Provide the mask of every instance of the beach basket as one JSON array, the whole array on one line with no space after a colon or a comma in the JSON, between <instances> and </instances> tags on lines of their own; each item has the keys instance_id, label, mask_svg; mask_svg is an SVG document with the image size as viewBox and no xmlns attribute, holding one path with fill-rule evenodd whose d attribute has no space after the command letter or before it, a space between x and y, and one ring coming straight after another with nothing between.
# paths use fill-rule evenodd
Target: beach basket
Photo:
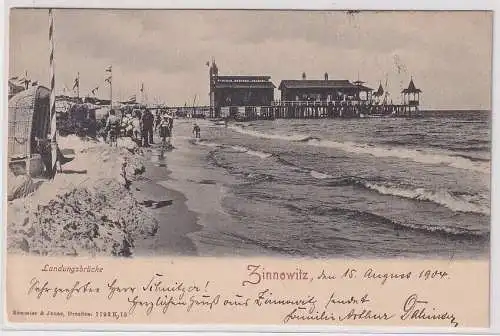
<instances>
[{"instance_id":1,"label":"beach basket","mask_svg":"<svg viewBox=\"0 0 500 336\"><path fill-rule=\"evenodd\" d=\"M25 172L30 175L38 173L38 169L31 170L30 167L39 167L42 165L33 161L40 160L40 156L36 152L36 143L35 138L45 140L49 138L50 126L50 112L49 105L50 91L46 87L40 86L34 86L13 96L8 103L8 155L9 165L21 163L24 163Z\"/></svg>"}]
</instances>

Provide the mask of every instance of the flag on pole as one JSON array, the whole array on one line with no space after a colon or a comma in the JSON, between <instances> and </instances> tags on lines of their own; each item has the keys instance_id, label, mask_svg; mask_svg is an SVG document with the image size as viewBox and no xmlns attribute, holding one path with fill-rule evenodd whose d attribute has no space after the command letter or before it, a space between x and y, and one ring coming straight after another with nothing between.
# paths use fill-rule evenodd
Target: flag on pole
<instances>
[{"instance_id":1,"label":"flag on pole","mask_svg":"<svg viewBox=\"0 0 500 336\"><path fill-rule=\"evenodd\" d=\"M143 93L144 91L144 83L141 83L141 87L140 92Z\"/></svg>"},{"instance_id":2,"label":"flag on pole","mask_svg":"<svg viewBox=\"0 0 500 336\"><path fill-rule=\"evenodd\" d=\"M50 108L51 124L50 122L51 140L52 178L54 178L56 173L57 151L57 132L56 128L57 124L56 118L55 99L55 77L54 54L54 22L52 9L49 9L49 46L50 50L49 54L50 90Z\"/></svg>"},{"instance_id":3,"label":"flag on pole","mask_svg":"<svg viewBox=\"0 0 500 336\"><path fill-rule=\"evenodd\" d=\"M94 95L95 96L99 88L99 86L95 87L95 88L91 90L92 95Z\"/></svg>"},{"instance_id":4,"label":"flag on pole","mask_svg":"<svg viewBox=\"0 0 500 336\"><path fill-rule=\"evenodd\" d=\"M27 79L29 78L24 78L22 82L23 82L23 84L25 87L25 89L28 89L29 85L31 81L32 80Z\"/></svg>"},{"instance_id":5,"label":"flag on pole","mask_svg":"<svg viewBox=\"0 0 500 336\"><path fill-rule=\"evenodd\" d=\"M29 72L25 71L25 75L23 79L22 80L26 90L27 88L28 90L29 85L31 82L31 81L28 77L28 73Z\"/></svg>"},{"instance_id":6,"label":"flag on pole","mask_svg":"<svg viewBox=\"0 0 500 336\"><path fill-rule=\"evenodd\" d=\"M112 76L108 76L105 80L105 82L106 82L110 84L111 84Z\"/></svg>"},{"instance_id":7,"label":"flag on pole","mask_svg":"<svg viewBox=\"0 0 500 336\"><path fill-rule=\"evenodd\" d=\"M111 65L109 66L104 70L107 72L112 72L112 66Z\"/></svg>"},{"instance_id":8,"label":"flag on pole","mask_svg":"<svg viewBox=\"0 0 500 336\"><path fill-rule=\"evenodd\" d=\"M210 66L210 62L208 60L206 63L207 68L208 67Z\"/></svg>"},{"instance_id":9,"label":"flag on pole","mask_svg":"<svg viewBox=\"0 0 500 336\"><path fill-rule=\"evenodd\" d=\"M79 88L79 77L77 76L74 81L73 90L76 88Z\"/></svg>"}]
</instances>

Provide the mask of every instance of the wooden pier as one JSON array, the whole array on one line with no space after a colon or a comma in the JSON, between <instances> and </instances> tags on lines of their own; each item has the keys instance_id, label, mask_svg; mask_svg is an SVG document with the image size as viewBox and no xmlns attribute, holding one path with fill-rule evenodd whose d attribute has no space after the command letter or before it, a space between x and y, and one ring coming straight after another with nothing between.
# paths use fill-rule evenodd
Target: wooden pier
<instances>
[{"instance_id":1,"label":"wooden pier","mask_svg":"<svg viewBox=\"0 0 500 336\"><path fill-rule=\"evenodd\" d=\"M294 119L321 119L344 118L365 118L389 116L396 117L414 117L418 115L418 109L413 108L409 105L393 104L376 105L366 104L359 104L340 102L276 101L270 106L229 106L218 108L212 117L227 118L244 121L255 120Z\"/></svg>"},{"instance_id":2,"label":"wooden pier","mask_svg":"<svg viewBox=\"0 0 500 336\"><path fill-rule=\"evenodd\" d=\"M238 120L307 119L342 118L364 118L389 116L394 117L413 117L418 116L421 89L416 88L412 77L407 88L401 91L402 99L400 104L393 104L387 91L387 82L385 90L381 83L376 91L364 85L363 81L358 80L353 82L345 79L330 79L326 72L323 79L307 79L306 73L302 73L302 79L282 80L278 88L281 92L281 100L275 100L273 92L275 87L268 76L219 76L218 68L213 59L212 66L208 61L210 84L210 108L208 112L210 118L228 118Z\"/></svg>"}]
</instances>

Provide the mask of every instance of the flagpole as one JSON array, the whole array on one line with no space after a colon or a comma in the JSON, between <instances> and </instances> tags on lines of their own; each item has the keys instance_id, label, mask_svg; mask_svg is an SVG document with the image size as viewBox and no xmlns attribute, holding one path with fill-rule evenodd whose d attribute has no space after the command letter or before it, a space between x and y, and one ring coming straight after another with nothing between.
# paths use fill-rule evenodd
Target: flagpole
<instances>
[{"instance_id":1,"label":"flagpole","mask_svg":"<svg viewBox=\"0 0 500 336\"><path fill-rule=\"evenodd\" d=\"M52 171L52 178L54 178L56 173L57 151L57 124L55 106L55 75L54 52L54 21L52 9L49 9L49 44L50 48L49 59L50 86L50 113L51 121L50 125L51 137Z\"/></svg>"},{"instance_id":2,"label":"flagpole","mask_svg":"<svg viewBox=\"0 0 500 336\"><path fill-rule=\"evenodd\" d=\"M144 105L146 105L145 100L144 83L142 81L141 86L141 90L140 88L141 96L141 103Z\"/></svg>"},{"instance_id":3,"label":"flagpole","mask_svg":"<svg viewBox=\"0 0 500 336\"><path fill-rule=\"evenodd\" d=\"M25 81L24 79L25 89L27 90L29 86L28 73L27 69L25 72Z\"/></svg>"},{"instance_id":4,"label":"flagpole","mask_svg":"<svg viewBox=\"0 0 500 336\"><path fill-rule=\"evenodd\" d=\"M111 67L110 76L110 82L109 80L110 86L110 109L114 108L113 107L112 102L113 96L112 91L113 93L112 88L112 80L113 82L112 73L112 69Z\"/></svg>"},{"instance_id":5,"label":"flagpole","mask_svg":"<svg viewBox=\"0 0 500 336\"><path fill-rule=\"evenodd\" d=\"M106 74L108 72L110 73L109 76L105 80L105 82L108 82L110 86L110 111L113 107L112 102L113 104L112 98L113 100L112 83L112 64L105 69Z\"/></svg>"},{"instance_id":6,"label":"flagpole","mask_svg":"<svg viewBox=\"0 0 500 336\"><path fill-rule=\"evenodd\" d=\"M79 87L80 83L80 76L78 71L77 76L77 96L78 100L80 97L79 93L80 93Z\"/></svg>"}]
</instances>

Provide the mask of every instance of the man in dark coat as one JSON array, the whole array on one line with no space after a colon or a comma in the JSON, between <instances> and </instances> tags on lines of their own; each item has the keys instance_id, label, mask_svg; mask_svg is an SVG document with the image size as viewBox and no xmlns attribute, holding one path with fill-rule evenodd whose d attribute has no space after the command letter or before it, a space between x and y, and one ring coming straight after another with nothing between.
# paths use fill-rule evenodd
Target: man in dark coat
<instances>
[{"instance_id":1,"label":"man in dark coat","mask_svg":"<svg viewBox=\"0 0 500 336\"><path fill-rule=\"evenodd\" d=\"M153 144L153 136L154 120L154 116L151 112L150 110L146 109L143 112L142 118L143 130L143 146L148 148L150 144Z\"/></svg>"}]
</instances>

